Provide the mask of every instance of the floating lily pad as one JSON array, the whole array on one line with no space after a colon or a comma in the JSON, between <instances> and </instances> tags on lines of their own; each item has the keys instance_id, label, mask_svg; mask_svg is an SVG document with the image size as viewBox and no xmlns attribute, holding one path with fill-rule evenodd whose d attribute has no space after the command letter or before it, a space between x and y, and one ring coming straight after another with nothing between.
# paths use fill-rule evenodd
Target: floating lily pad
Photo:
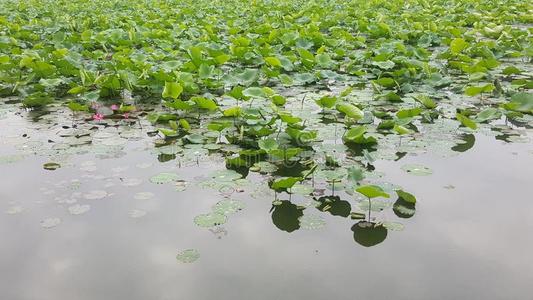
<instances>
[{"instance_id":1,"label":"floating lily pad","mask_svg":"<svg viewBox=\"0 0 533 300\"><path fill-rule=\"evenodd\" d=\"M215 181L222 182L226 182L236 180L241 178L242 176L241 174L233 170L225 169L223 170L219 170L212 173L211 176Z\"/></svg>"},{"instance_id":2,"label":"floating lily pad","mask_svg":"<svg viewBox=\"0 0 533 300\"><path fill-rule=\"evenodd\" d=\"M186 263L192 263L199 259L200 255L199 251L195 249L186 249L188 250L184 250L177 254L176 258L179 262Z\"/></svg>"},{"instance_id":3,"label":"floating lily pad","mask_svg":"<svg viewBox=\"0 0 533 300\"><path fill-rule=\"evenodd\" d=\"M145 200L152 199L154 196L154 194L150 192L139 192L134 195L134 199L141 200Z\"/></svg>"},{"instance_id":4,"label":"floating lily pad","mask_svg":"<svg viewBox=\"0 0 533 300\"><path fill-rule=\"evenodd\" d=\"M88 172L93 172L97 170L97 168L95 162L91 161L85 161L87 162L83 162L80 166L80 170Z\"/></svg>"},{"instance_id":5,"label":"floating lily pad","mask_svg":"<svg viewBox=\"0 0 533 300\"><path fill-rule=\"evenodd\" d=\"M21 206L13 206L11 207L10 207L6 210L6 214L13 215L21 213L25 209Z\"/></svg>"},{"instance_id":6,"label":"floating lily pad","mask_svg":"<svg viewBox=\"0 0 533 300\"><path fill-rule=\"evenodd\" d=\"M184 150L182 148L175 144L170 144L172 145L161 146L163 147L158 147L157 150L159 153L167 155L173 155L179 153L180 153Z\"/></svg>"},{"instance_id":7,"label":"floating lily pad","mask_svg":"<svg viewBox=\"0 0 533 300\"><path fill-rule=\"evenodd\" d=\"M203 214L199 215L194 218L194 223L199 226L209 228L207 227L212 227L223 224L226 222L227 217L223 214L212 212L213 213Z\"/></svg>"},{"instance_id":8,"label":"floating lily pad","mask_svg":"<svg viewBox=\"0 0 533 300\"><path fill-rule=\"evenodd\" d=\"M391 203L385 201L375 200L371 200L371 205L369 205L368 201L363 201L359 203L359 208L363 211L367 211L370 209L371 211L378 212L384 210L392 205Z\"/></svg>"},{"instance_id":9,"label":"floating lily pad","mask_svg":"<svg viewBox=\"0 0 533 300\"><path fill-rule=\"evenodd\" d=\"M301 228L306 229L319 229L325 226L326 224L325 220L320 216L319 215L311 214L307 214L298 218L300 225Z\"/></svg>"},{"instance_id":10,"label":"floating lily pad","mask_svg":"<svg viewBox=\"0 0 533 300\"><path fill-rule=\"evenodd\" d=\"M77 205L70 206L68 209L69 213L73 215L80 215L85 213L89 211L90 210L90 206L89 205L85 205L75 204Z\"/></svg>"},{"instance_id":11,"label":"floating lily pad","mask_svg":"<svg viewBox=\"0 0 533 300\"><path fill-rule=\"evenodd\" d=\"M406 164L401 167L401 169L410 174L418 176L425 176L430 175L432 174L432 170L429 168L425 166L416 164Z\"/></svg>"},{"instance_id":12,"label":"floating lily pad","mask_svg":"<svg viewBox=\"0 0 533 300\"><path fill-rule=\"evenodd\" d=\"M157 184L164 184L176 181L180 178L179 177L177 174L173 173L170 173L165 172L158 174L150 178L150 182Z\"/></svg>"},{"instance_id":13,"label":"floating lily pad","mask_svg":"<svg viewBox=\"0 0 533 300\"><path fill-rule=\"evenodd\" d=\"M61 219L57 218L47 218L43 220L40 222L41 227L48 229L55 227L61 223Z\"/></svg>"},{"instance_id":14,"label":"floating lily pad","mask_svg":"<svg viewBox=\"0 0 533 300\"><path fill-rule=\"evenodd\" d=\"M8 155L0 156L0 164L9 164L18 162L24 159L26 157L23 155L19 154L16 154L12 155Z\"/></svg>"},{"instance_id":15,"label":"floating lily pad","mask_svg":"<svg viewBox=\"0 0 533 300\"><path fill-rule=\"evenodd\" d=\"M276 171L277 171L278 167L275 165L269 162L261 161L263 162L258 162L253 165L253 170L258 172L265 173L272 173ZM249 169L252 171L252 168Z\"/></svg>"},{"instance_id":16,"label":"floating lily pad","mask_svg":"<svg viewBox=\"0 0 533 300\"><path fill-rule=\"evenodd\" d=\"M122 178L121 181L122 181L122 185L130 187L134 186L138 186L138 185L142 184L143 180L139 178Z\"/></svg>"},{"instance_id":17,"label":"floating lily pad","mask_svg":"<svg viewBox=\"0 0 533 300\"><path fill-rule=\"evenodd\" d=\"M139 218L144 217L147 213L146 211L138 209L134 209L129 212L129 216L132 218Z\"/></svg>"},{"instance_id":18,"label":"floating lily pad","mask_svg":"<svg viewBox=\"0 0 533 300\"><path fill-rule=\"evenodd\" d=\"M312 186L303 184L297 183L290 189L290 192L294 194L307 195L313 193L314 189Z\"/></svg>"},{"instance_id":19,"label":"floating lily pad","mask_svg":"<svg viewBox=\"0 0 533 300\"><path fill-rule=\"evenodd\" d=\"M84 193L84 198L88 200L97 200L102 199L108 196L109 195L106 191L102 190L93 190L89 192L85 194Z\"/></svg>"},{"instance_id":20,"label":"floating lily pad","mask_svg":"<svg viewBox=\"0 0 533 300\"><path fill-rule=\"evenodd\" d=\"M239 211L245 208L245 203L239 200L234 200L226 199L220 201L213 206L212 211L219 214L226 215L231 214Z\"/></svg>"}]
</instances>

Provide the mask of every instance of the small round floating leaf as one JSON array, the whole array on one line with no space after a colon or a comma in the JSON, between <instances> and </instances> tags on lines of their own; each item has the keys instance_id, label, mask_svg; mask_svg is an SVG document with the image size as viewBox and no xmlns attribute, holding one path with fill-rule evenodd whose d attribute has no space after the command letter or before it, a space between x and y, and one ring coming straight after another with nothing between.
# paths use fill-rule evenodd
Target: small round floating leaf
<instances>
[{"instance_id":1,"label":"small round floating leaf","mask_svg":"<svg viewBox=\"0 0 533 300\"><path fill-rule=\"evenodd\" d=\"M0 156L0 164L8 164L17 162L22 160L26 157L24 155L18 154L13 154L15 155L10 155Z\"/></svg>"},{"instance_id":2,"label":"small round floating leaf","mask_svg":"<svg viewBox=\"0 0 533 300\"><path fill-rule=\"evenodd\" d=\"M13 207L9 207L6 211L6 214L10 215L14 215L22 212L25 209L21 206L11 206Z\"/></svg>"},{"instance_id":3,"label":"small round floating leaf","mask_svg":"<svg viewBox=\"0 0 533 300\"><path fill-rule=\"evenodd\" d=\"M61 223L61 219L57 218L46 218L40 222L41 227L48 229L55 227Z\"/></svg>"},{"instance_id":4,"label":"small round floating leaf","mask_svg":"<svg viewBox=\"0 0 533 300\"><path fill-rule=\"evenodd\" d=\"M420 176L425 176L430 175L432 174L432 170L429 168L425 166L416 164L406 164L401 167L401 169L410 174Z\"/></svg>"},{"instance_id":5,"label":"small round floating leaf","mask_svg":"<svg viewBox=\"0 0 533 300\"><path fill-rule=\"evenodd\" d=\"M223 224L225 223L227 219L226 215L215 212L211 212L213 213L203 214L199 215L194 218L194 223L199 226L207 228L212 227Z\"/></svg>"},{"instance_id":6,"label":"small round floating leaf","mask_svg":"<svg viewBox=\"0 0 533 300\"><path fill-rule=\"evenodd\" d=\"M139 218L144 217L147 213L146 211L138 209L135 209L129 212L129 216L132 218Z\"/></svg>"},{"instance_id":7,"label":"small round floating leaf","mask_svg":"<svg viewBox=\"0 0 533 300\"><path fill-rule=\"evenodd\" d=\"M241 174L233 170L226 169L220 170L214 172L209 176L218 182L228 182L236 180L242 178Z\"/></svg>"},{"instance_id":8,"label":"small round floating leaf","mask_svg":"<svg viewBox=\"0 0 533 300\"><path fill-rule=\"evenodd\" d=\"M312 186L306 185L300 183L296 183L291 189L291 194L310 195L312 192L313 194L314 189Z\"/></svg>"},{"instance_id":9,"label":"small round floating leaf","mask_svg":"<svg viewBox=\"0 0 533 300\"><path fill-rule=\"evenodd\" d=\"M184 250L177 254L176 258L179 262L184 263L192 263L199 259L200 255L199 251L195 249L186 249L188 250Z\"/></svg>"},{"instance_id":10,"label":"small round floating leaf","mask_svg":"<svg viewBox=\"0 0 533 300\"><path fill-rule=\"evenodd\" d=\"M88 200L97 200L102 199L108 196L109 195L106 191L102 190L92 190L84 195L84 198Z\"/></svg>"},{"instance_id":11,"label":"small round floating leaf","mask_svg":"<svg viewBox=\"0 0 533 300\"><path fill-rule=\"evenodd\" d=\"M164 184L176 181L180 178L179 177L177 174L173 173L170 173L165 172L158 174L150 178L150 182L157 184Z\"/></svg>"},{"instance_id":12,"label":"small round floating leaf","mask_svg":"<svg viewBox=\"0 0 533 300\"><path fill-rule=\"evenodd\" d=\"M234 200L226 199L220 201L213 206L212 211L219 214L226 215L231 214L239 211L245 208L245 203L239 200Z\"/></svg>"},{"instance_id":13,"label":"small round floating leaf","mask_svg":"<svg viewBox=\"0 0 533 300\"><path fill-rule=\"evenodd\" d=\"M278 167L270 162L262 161L263 162L258 162L253 165L253 168L257 168L254 170L261 173L272 173L278 170ZM250 170L250 171L254 171L251 167Z\"/></svg>"},{"instance_id":14,"label":"small round floating leaf","mask_svg":"<svg viewBox=\"0 0 533 300\"><path fill-rule=\"evenodd\" d=\"M80 215L85 213L89 211L90 210L90 206L88 205L84 205L76 204L74 205L69 207L68 210L70 214L75 215Z\"/></svg>"},{"instance_id":15,"label":"small round floating leaf","mask_svg":"<svg viewBox=\"0 0 533 300\"><path fill-rule=\"evenodd\" d=\"M152 199L154 196L154 194L150 192L139 192L134 195L134 199L141 200L145 200Z\"/></svg>"},{"instance_id":16,"label":"small round floating leaf","mask_svg":"<svg viewBox=\"0 0 533 300\"><path fill-rule=\"evenodd\" d=\"M306 229L311 229L309 230L315 229L319 229L325 226L326 224L325 220L320 216L318 215L312 214L308 214L302 216L298 218L300 225L301 228Z\"/></svg>"}]
</instances>

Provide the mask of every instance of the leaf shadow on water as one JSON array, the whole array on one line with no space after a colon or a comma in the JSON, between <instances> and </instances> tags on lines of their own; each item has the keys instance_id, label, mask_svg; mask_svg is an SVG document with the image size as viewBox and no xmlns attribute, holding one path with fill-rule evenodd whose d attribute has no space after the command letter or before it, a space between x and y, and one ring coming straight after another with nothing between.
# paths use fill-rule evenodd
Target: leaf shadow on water
<instances>
[{"instance_id":1,"label":"leaf shadow on water","mask_svg":"<svg viewBox=\"0 0 533 300\"><path fill-rule=\"evenodd\" d=\"M341 200L339 196L324 196L316 199L320 204L316 208L323 212L328 212L334 216L349 217L351 210L351 206L349 202L344 200Z\"/></svg>"},{"instance_id":2,"label":"leaf shadow on water","mask_svg":"<svg viewBox=\"0 0 533 300\"><path fill-rule=\"evenodd\" d=\"M465 152L471 149L474 145L476 140L474 135L472 134L465 134L461 135L460 139L464 141L465 143L458 144L450 149L454 150L452 151L461 152Z\"/></svg>"},{"instance_id":3,"label":"leaf shadow on water","mask_svg":"<svg viewBox=\"0 0 533 300\"><path fill-rule=\"evenodd\" d=\"M345 145L348 147L350 157L351 156L356 156L354 157L360 156L364 156L365 150L369 153L377 151L375 145L371 144L366 145L362 144L349 143Z\"/></svg>"},{"instance_id":4,"label":"leaf shadow on water","mask_svg":"<svg viewBox=\"0 0 533 300\"><path fill-rule=\"evenodd\" d=\"M355 242L365 247L371 247L381 243L387 238L388 230L383 225L365 221L360 221L352 226L353 236Z\"/></svg>"},{"instance_id":5,"label":"leaf shadow on water","mask_svg":"<svg viewBox=\"0 0 533 300\"><path fill-rule=\"evenodd\" d=\"M164 154L159 154L157 158L159 162L163 163L166 162L171 161L175 159L176 159L176 155Z\"/></svg>"},{"instance_id":6,"label":"leaf shadow on water","mask_svg":"<svg viewBox=\"0 0 533 300\"><path fill-rule=\"evenodd\" d=\"M393 205L393 210L394 214L400 218L404 218L404 219L413 217L416 211L414 203L410 203L401 198L398 198L396 202Z\"/></svg>"},{"instance_id":7,"label":"leaf shadow on water","mask_svg":"<svg viewBox=\"0 0 533 300\"><path fill-rule=\"evenodd\" d=\"M289 233L299 229L300 225L298 218L304 215L303 214L302 210L296 205L287 200L282 200L280 205L274 205L271 210L272 214L272 221L276 227L283 231L289 232Z\"/></svg>"},{"instance_id":8,"label":"leaf shadow on water","mask_svg":"<svg viewBox=\"0 0 533 300\"><path fill-rule=\"evenodd\" d=\"M284 177L296 177L301 176L302 173L309 170L308 166L303 165L299 162L294 162L290 161L282 164L278 165L278 169L272 175Z\"/></svg>"}]
</instances>

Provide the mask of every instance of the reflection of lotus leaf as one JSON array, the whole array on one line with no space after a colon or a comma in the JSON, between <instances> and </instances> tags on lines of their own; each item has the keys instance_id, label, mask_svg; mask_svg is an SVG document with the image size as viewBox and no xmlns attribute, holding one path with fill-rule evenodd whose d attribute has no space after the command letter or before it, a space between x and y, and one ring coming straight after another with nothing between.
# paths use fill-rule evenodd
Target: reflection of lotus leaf
<instances>
[{"instance_id":1,"label":"reflection of lotus leaf","mask_svg":"<svg viewBox=\"0 0 533 300\"><path fill-rule=\"evenodd\" d=\"M317 209L321 211L328 212L332 215L336 216L347 217L350 215L351 207L350 203L348 201L342 200L337 196L325 196L317 199Z\"/></svg>"},{"instance_id":2,"label":"reflection of lotus leaf","mask_svg":"<svg viewBox=\"0 0 533 300\"><path fill-rule=\"evenodd\" d=\"M377 212L382 211L387 208L391 206L391 203L390 203L385 200L377 200L373 199L375 200L371 200L371 204L368 203L368 200L363 201L359 203L359 208L364 211L368 211L369 209L374 212Z\"/></svg>"},{"instance_id":3,"label":"reflection of lotus leaf","mask_svg":"<svg viewBox=\"0 0 533 300\"><path fill-rule=\"evenodd\" d=\"M295 205L286 200L282 200L279 204L274 206L272 214L272 220L275 226L284 231L288 232L292 232L300 228L299 217L301 217L303 214L302 210Z\"/></svg>"},{"instance_id":4,"label":"reflection of lotus leaf","mask_svg":"<svg viewBox=\"0 0 533 300\"><path fill-rule=\"evenodd\" d=\"M377 224L365 221L361 221L352 226L353 236L355 241L359 244L366 247L371 247L376 245L382 242L386 239L387 235L387 228L380 224Z\"/></svg>"},{"instance_id":5,"label":"reflection of lotus leaf","mask_svg":"<svg viewBox=\"0 0 533 300\"><path fill-rule=\"evenodd\" d=\"M408 218L412 217L415 213L415 205L414 203L410 203L406 201L401 198L397 198L399 199L394 203L393 208L394 213L399 217L402 218Z\"/></svg>"}]
</instances>

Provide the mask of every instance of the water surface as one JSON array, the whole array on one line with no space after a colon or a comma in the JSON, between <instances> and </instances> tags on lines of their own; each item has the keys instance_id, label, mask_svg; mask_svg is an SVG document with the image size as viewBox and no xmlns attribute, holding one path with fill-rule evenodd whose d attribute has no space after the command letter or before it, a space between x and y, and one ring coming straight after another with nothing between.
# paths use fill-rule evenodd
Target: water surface
<instances>
[{"instance_id":1,"label":"water surface","mask_svg":"<svg viewBox=\"0 0 533 300\"><path fill-rule=\"evenodd\" d=\"M300 228L289 233L278 228L271 215L273 194L259 184L261 176L252 172L249 176L250 183L233 193L205 187L202 183L213 172L224 168L224 159L216 155L194 159L160 161L153 147L153 137L148 137L149 123L141 129L135 123L130 130L102 127L93 130L93 137L103 132L115 135L119 132L128 138L104 144L120 144L115 148L83 146L67 151L57 144L65 140L58 135L70 121L57 122L55 117L33 121L31 115L6 104L0 124L0 154L4 159L0 166L0 288L3 299L376 299L528 299L533 278L533 203L531 199L533 171L533 145L530 141L531 129L513 128L522 132L521 142L510 143L482 133L475 134L475 144L466 152L443 156L438 153L409 154L398 160L377 160L374 167L385 175L381 180L399 185L417 196L416 214L412 218L400 219L389 208L378 215L381 221L400 222L405 227L399 231L389 230L385 240L373 247L364 247L355 242L350 228L358 221L306 208L304 214L320 215L326 223L325 227L314 230ZM208 229L194 224L195 216L209 212L212 206L226 196L243 201L246 208L229 216L225 224ZM162 172L173 172L187 183L185 191L177 191L175 184L153 184L149 178ZM430 176L410 176L400 168L407 164L418 164L429 167L433 172ZM197 249L201 256L192 263L180 263L175 256L185 249ZM62 167L54 171L43 170L43 163L57 161ZM310 200L294 195L292 202L307 205ZM344 193L340 195L355 208L356 202Z\"/></svg>"}]
</instances>

